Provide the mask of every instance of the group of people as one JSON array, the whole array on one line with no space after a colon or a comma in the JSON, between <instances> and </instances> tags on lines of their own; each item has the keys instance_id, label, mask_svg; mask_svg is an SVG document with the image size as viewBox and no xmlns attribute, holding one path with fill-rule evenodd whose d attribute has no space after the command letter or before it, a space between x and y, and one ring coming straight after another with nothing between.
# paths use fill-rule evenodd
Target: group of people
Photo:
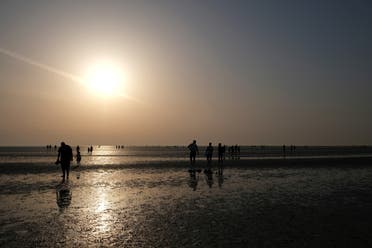
<instances>
[{"instance_id":1,"label":"group of people","mask_svg":"<svg viewBox=\"0 0 372 248\"><path fill-rule=\"evenodd\" d=\"M91 147L88 147L88 153L92 153L93 151L93 146L89 146Z\"/></svg>"},{"instance_id":2,"label":"group of people","mask_svg":"<svg viewBox=\"0 0 372 248\"><path fill-rule=\"evenodd\" d=\"M236 145L234 146L230 146L228 149L229 156L233 159L241 157L240 156L240 146Z\"/></svg>"},{"instance_id":3,"label":"group of people","mask_svg":"<svg viewBox=\"0 0 372 248\"><path fill-rule=\"evenodd\" d=\"M47 145L46 147L47 151L52 151L53 150L53 146L51 145ZM54 150L57 150L57 145L54 145Z\"/></svg>"},{"instance_id":4,"label":"group of people","mask_svg":"<svg viewBox=\"0 0 372 248\"><path fill-rule=\"evenodd\" d=\"M64 142L61 142L61 145L58 150L58 154L56 164L60 164L62 171L62 176L61 176L64 180L69 178L70 164L73 158L72 148ZM187 145L190 152L190 161L191 165L194 165L196 161L196 157L199 153L199 149L196 143L195 139L191 144ZM205 151L205 155L207 160L207 165L211 165L214 149L211 142L210 142ZM217 148L218 156L218 162L221 163L223 162L225 158L226 146L219 143ZM80 148L78 145L76 148L76 160L79 167L81 159ZM232 147L229 148L229 152L235 154L240 153L240 147L236 145L233 150L235 152L232 152ZM88 148L88 153L93 153L93 145ZM117 149L125 147L123 146L116 146ZM52 149L52 146L48 146L46 147Z\"/></svg>"},{"instance_id":5,"label":"group of people","mask_svg":"<svg viewBox=\"0 0 372 248\"><path fill-rule=\"evenodd\" d=\"M124 145L116 145L116 149L124 149Z\"/></svg>"},{"instance_id":6,"label":"group of people","mask_svg":"<svg viewBox=\"0 0 372 248\"><path fill-rule=\"evenodd\" d=\"M195 140L194 139L192 143L188 145L188 148L190 152L190 162L192 165L195 164L196 159L196 155L200 154L199 153L199 150ZM226 146L219 143L217 148L218 158L218 162L221 163L225 160ZM207 147L206 146L205 155L207 160L207 164L210 165L212 161L213 154L214 148L211 143L211 141ZM229 147L229 153L232 157L241 155L240 154L240 146L237 145Z\"/></svg>"}]
</instances>

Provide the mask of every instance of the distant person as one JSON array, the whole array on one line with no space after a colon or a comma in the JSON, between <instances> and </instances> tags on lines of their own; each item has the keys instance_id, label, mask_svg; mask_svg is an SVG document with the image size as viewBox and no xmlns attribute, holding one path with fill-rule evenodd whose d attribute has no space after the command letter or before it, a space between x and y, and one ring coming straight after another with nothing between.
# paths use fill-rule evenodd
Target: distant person
<instances>
[{"instance_id":1,"label":"distant person","mask_svg":"<svg viewBox=\"0 0 372 248\"><path fill-rule=\"evenodd\" d=\"M92 154L93 150L93 146L90 146L90 151Z\"/></svg>"},{"instance_id":2,"label":"distant person","mask_svg":"<svg viewBox=\"0 0 372 248\"><path fill-rule=\"evenodd\" d=\"M225 146L222 146L221 142L220 144L219 142L218 149L218 162L223 162L224 158L225 150Z\"/></svg>"},{"instance_id":3,"label":"distant person","mask_svg":"<svg viewBox=\"0 0 372 248\"><path fill-rule=\"evenodd\" d=\"M79 167L81 160L81 156L80 151L77 151L76 160Z\"/></svg>"},{"instance_id":4,"label":"distant person","mask_svg":"<svg viewBox=\"0 0 372 248\"><path fill-rule=\"evenodd\" d=\"M88 152L89 154L90 152L90 147L87 148Z\"/></svg>"},{"instance_id":5,"label":"distant person","mask_svg":"<svg viewBox=\"0 0 372 248\"><path fill-rule=\"evenodd\" d=\"M198 145L197 147L196 140L193 140L193 144L192 142L189 146L188 144L188 148L190 151L190 162L192 165L195 164L196 160L196 155L199 154Z\"/></svg>"},{"instance_id":6,"label":"distant person","mask_svg":"<svg viewBox=\"0 0 372 248\"><path fill-rule=\"evenodd\" d=\"M235 150L234 146L231 146L231 156L233 160L235 157Z\"/></svg>"},{"instance_id":7,"label":"distant person","mask_svg":"<svg viewBox=\"0 0 372 248\"><path fill-rule=\"evenodd\" d=\"M70 163L73 159L73 155L71 147L63 142L61 142L61 145L59 149L58 150L58 154L56 164L61 164L61 167L63 175L62 176L64 181L67 175L67 180L69 177Z\"/></svg>"},{"instance_id":8,"label":"distant person","mask_svg":"<svg viewBox=\"0 0 372 248\"><path fill-rule=\"evenodd\" d=\"M224 145L223 148L223 160L225 160L226 152L226 145Z\"/></svg>"},{"instance_id":9,"label":"distant person","mask_svg":"<svg viewBox=\"0 0 372 248\"><path fill-rule=\"evenodd\" d=\"M213 147L211 141L206 149L205 154L207 159L207 163L208 165L211 164L212 160L213 152Z\"/></svg>"},{"instance_id":10,"label":"distant person","mask_svg":"<svg viewBox=\"0 0 372 248\"><path fill-rule=\"evenodd\" d=\"M81 159L80 148L79 150L77 149L78 150L77 153L76 158L77 164L75 168L78 168L80 165ZM80 179L80 170L81 169L77 170L76 178L79 179Z\"/></svg>"},{"instance_id":11,"label":"distant person","mask_svg":"<svg viewBox=\"0 0 372 248\"><path fill-rule=\"evenodd\" d=\"M235 155L236 159L240 159L240 145L239 147L236 143L235 148Z\"/></svg>"},{"instance_id":12,"label":"distant person","mask_svg":"<svg viewBox=\"0 0 372 248\"><path fill-rule=\"evenodd\" d=\"M76 148L76 151L77 153L81 151L80 150L79 144Z\"/></svg>"}]
</instances>

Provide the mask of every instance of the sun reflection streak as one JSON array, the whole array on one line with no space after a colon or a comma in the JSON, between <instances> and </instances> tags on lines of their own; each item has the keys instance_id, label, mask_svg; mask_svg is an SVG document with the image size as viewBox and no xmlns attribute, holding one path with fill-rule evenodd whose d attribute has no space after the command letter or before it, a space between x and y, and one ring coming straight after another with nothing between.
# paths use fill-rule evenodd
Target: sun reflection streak
<instances>
[{"instance_id":1,"label":"sun reflection streak","mask_svg":"<svg viewBox=\"0 0 372 248\"><path fill-rule=\"evenodd\" d=\"M108 210L109 206L109 204L106 189L101 187L97 189L97 196L94 203L96 207L95 208L95 212L97 215L96 221L99 232L104 233L110 232L112 228L112 222L111 220L113 217ZM100 181L96 180L95 180L97 184ZM95 178L98 179L100 178Z\"/></svg>"}]
</instances>

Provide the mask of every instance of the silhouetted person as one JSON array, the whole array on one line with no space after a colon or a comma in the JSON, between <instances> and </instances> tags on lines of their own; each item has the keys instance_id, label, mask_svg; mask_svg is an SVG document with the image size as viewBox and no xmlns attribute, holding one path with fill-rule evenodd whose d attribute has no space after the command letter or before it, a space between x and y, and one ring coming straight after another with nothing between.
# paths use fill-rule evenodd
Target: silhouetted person
<instances>
[{"instance_id":1,"label":"silhouetted person","mask_svg":"<svg viewBox=\"0 0 372 248\"><path fill-rule=\"evenodd\" d=\"M235 157L235 150L234 146L231 146L231 151L230 149L231 152L231 156L233 160Z\"/></svg>"},{"instance_id":2,"label":"silhouetted person","mask_svg":"<svg viewBox=\"0 0 372 248\"><path fill-rule=\"evenodd\" d=\"M197 147L196 140L194 140L189 146L188 144L188 148L190 151L190 162L192 165L195 164L196 159L196 155L199 154L198 145Z\"/></svg>"},{"instance_id":3,"label":"silhouetted person","mask_svg":"<svg viewBox=\"0 0 372 248\"><path fill-rule=\"evenodd\" d=\"M92 154L93 150L93 146L90 146L90 151Z\"/></svg>"},{"instance_id":4,"label":"silhouetted person","mask_svg":"<svg viewBox=\"0 0 372 248\"><path fill-rule=\"evenodd\" d=\"M210 142L208 147L206 149L205 153L207 160L207 164L210 165L212 161L213 151L213 147L211 142Z\"/></svg>"},{"instance_id":5,"label":"silhouetted person","mask_svg":"<svg viewBox=\"0 0 372 248\"><path fill-rule=\"evenodd\" d=\"M63 142L61 142L61 145L59 149L58 150L58 154L56 164L61 164L61 167L63 175L60 177L63 177L63 180L65 180L66 175L68 180L69 177L70 163L73 159L73 155L71 147L67 145Z\"/></svg>"},{"instance_id":6,"label":"silhouetted person","mask_svg":"<svg viewBox=\"0 0 372 248\"><path fill-rule=\"evenodd\" d=\"M223 162L224 158L225 150L225 146L222 146L221 143L219 143L218 148L218 162Z\"/></svg>"},{"instance_id":7,"label":"silhouetted person","mask_svg":"<svg viewBox=\"0 0 372 248\"><path fill-rule=\"evenodd\" d=\"M235 155L236 159L240 159L240 145L239 147L236 143L235 148Z\"/></svg>"},{"instance_id":8,"label":"silhouetted person","mask_svg":"<svg viewBox=\"0 0 372 248\"><path fill-rule=\"evenodd\" d=\"M77 151L76 160L78 165L80 165L81 160L81 156L80 151Z\"/></svg>"},{"instance_id":9,"label":"silhouetted person","mask_svg":"<svg viewBox=\"0 0 372 248\"><path fill-rule=\"evenodd\" d=\"M80 150L79 144L76 148L76 151L77 153L81 151Z\"/></svg>"}]
</instances>

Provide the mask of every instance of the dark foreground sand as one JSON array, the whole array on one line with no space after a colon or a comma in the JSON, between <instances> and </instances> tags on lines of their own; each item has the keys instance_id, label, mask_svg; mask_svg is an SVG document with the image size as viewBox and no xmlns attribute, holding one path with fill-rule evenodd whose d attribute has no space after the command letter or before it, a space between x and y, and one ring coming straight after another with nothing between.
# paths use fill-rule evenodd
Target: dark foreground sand
<instances>
[{"instance_id":1,"label":"dark foreground sand","mask_svg":"<svg viewBox=\"0 0 372 248\"><path fill-rule=\"evenodd\" d=\"M204 173L197 173L195 178L189 175L187 163L181 162L145 164L141 165L81 167L73 171L68 184L60 185L59 172L55 167L43 165L36 166L37 169L25 168L26 165L0 165L0 247L164 247L367 247L372 245L372 213L372 165L369 157L360 159L322 160L314 161L302 160L284 161L280 160L236 161L226 164L223 176L219 176L213 168L213 175L208 178Z\"/></svg>"}]
</instances>

